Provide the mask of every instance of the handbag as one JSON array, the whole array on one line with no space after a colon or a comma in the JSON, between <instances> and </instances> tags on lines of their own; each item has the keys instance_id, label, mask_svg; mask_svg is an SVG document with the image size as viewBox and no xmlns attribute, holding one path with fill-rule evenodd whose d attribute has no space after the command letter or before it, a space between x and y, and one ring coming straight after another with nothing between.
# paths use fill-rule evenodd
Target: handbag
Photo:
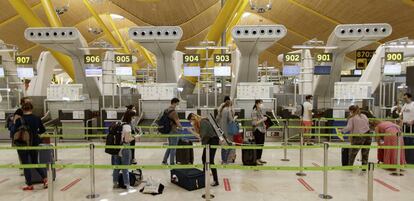
<instances>
[{"instance_id":1,"label":"handbag","mask_svg":"<svg viewBox=\"0 0 414 201\"><path fill-rule=\"evenodd\" d=\"M20 126L15 133L13 137L13 144L16 146L30 146L32 145L31 140L30 129L26 123L25 122L23 118L20 118L21 124Z\"/></svg>"},{"instance_id":2,"label":"handbag","mask_svg":"<svg viewBox=\"0 0 414 201\"><path fill-rule=\"evenodd\" d=\"M239 124L237 122L233 121L229 124L228 129L228 134L231 136L233 136L239 133Z\"/></svg>"}]
</instances>

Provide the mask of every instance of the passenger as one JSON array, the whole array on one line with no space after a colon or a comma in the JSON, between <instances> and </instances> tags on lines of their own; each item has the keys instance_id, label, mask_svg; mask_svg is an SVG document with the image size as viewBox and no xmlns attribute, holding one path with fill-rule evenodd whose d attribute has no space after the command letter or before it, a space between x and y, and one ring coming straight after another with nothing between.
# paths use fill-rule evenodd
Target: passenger
<instances>
[{"instance_id":1,"label":"passenger","mask_svg":"<svg viewBox=\"0 0 414 201\"><path fill-rule=\"evenodd\" d=\"M361 114L360 108L356 105L353 105L349 107L350 116L348 117L347 126L341 130L345 133L356 134L369 134L370 132L369 120L365 114ZM371 145L372 139L371 137L367 137L363 136L364 137L349 137L350 139L351 145ZM351 148L349 151L348 165L352 166L354 163L355 158L358 153L360 149L358 148ZM368 164L369 153L370 149L363 149L361 150L362 160L362 165L364 165Z\"/></svg>"},{"instance_id":2,"label":"passenger","mask_svg":"<svg viewBox=\"0 0 414 201\"><path fill-rule=\"evenodd\" d=\"M131 164L137 164L137 162L135 158L135 149L131 149ZM127 107L126 105L127 111L125 112L131 111L135 113L134 117L137 113L134 105L128 105ZM133 124L131 120L131 122L132 134L136 134L135 129L134 127L137 126ZM131 147L132 146L135 146L136 143L135 138L134 140L130 142ZM123 116L122 122L126 122L125 121Z\"/></svg>"},{"instance_id":3,"label":"passenger","mask_svg":"<svg viewBox=\"0 0 414 201\"><path fill-rule=\"evenodd\" d=\"M401 111L401 107L398 101L396 101L394 106L391 109L391 117L395 119L400 118Z\"/></svg>"},{"instance_id":4,"label":"passenger","mask_svg":"<svg viewBox=\"0 0 414 201\"><path fill-rule=\"evenodd\" d=\"M22 106L23 115L21 117L17 116L15 122L13 129L14 131L18 131L22 126L28 126L30 138L29 143L30 146L38 146L41 142L39 135L44 133L46 130L40 118L32 114L33 106L30 102L25 102ZM22 164L39 164L38 157L38 150L17 150ZM24 169L24 174L27 186L23 188L24 191L33 190L32 176L30 169ZM36 168L36 170L42 178L43 182L43 187L46 189L48 186L47 173L46 175L45 169Z\"/></svg>"},{"instance_id":5,"label":"passenger","mask_svg":"<svg viewBox=\"0 0 414 201\"><path fill-rule=\"evenodd\" d=\"M217 118L217 120L220 126L224 133L224 137L225 137L227 142L231 144L233 142L232 135L229 134L229 128L230 124L234 122L237 117L235 117L233 108L232 107L232 101L231 101L229 96L225 96L223 104L219 107ZM229 160L228 159L229 155L232 150L230 149L222 149L221 152L222 164L227 164Z\"/></svg>"},{"instance_id":6,"label":"passenger","mask_svg":"<svg viewBox=\"0 0 414 201\"><path fill-rule=\"evenodd\" d=\"M32 101L31 100L29 97L24 97L20 99L20 108L17 109L13 115L9 117L8 118L6 127L7 127L10 133L10 137L12 140L12 145L13 143L13 136L15 132L16 131L12 130L14 127L14 122L23 115L23 110L21 108L22 107L24 103L28 103Z\"/></svg>"},{"instance_id":7,"label":"passenger","mask_svg":"<svg viewBox=\"0 0 414 201\"><path fill-rule=\"evenodd\" d=\"M372 121L372 123L375 128L375 133L385 133L388 135L384 136L377 137L377 140L378 146L398 146L398 133L401 133L401 129L400 126L389 121L380 121L376 120ZM382 158L379 158L379 161L381 161L385 164L397 164L398 160L397 159L398 149L382 149L383 153ZM404 149L401 149L400 153L400 164L402 165L406 164L405 156L405 152ZM404 146L403 136L400 136L400 146Z\"/></svg>"},{"instance_id":8,"label":"passenger","mask_svg":"<svg viewBox=\"0 0 414 201\"><path fill-rule=\"evenodd\" d=\"M313 101L313 96L311 95L307 95L305 99L307 100L303 103L303 109L302 122L302 126L307 127L312 127L313 124L312 119ZM310 142L310 137L304 137L304 138L306 145L313 145L313 142ZM303 131L304 134L310 134L312 130L312 128L304 128Z\"/></svg>"},{"instance_id":9,"label":"passenger","mask_svg":"<svg viewBox=\"0 0 414 201\"><path fill-rule=\"evenodd\" d=\"M125 145L129 146L131 142L135 140L135 139L132 135L132 129L131 122L136 113L131 110L128 110L124 115L123 119L122 134L121 141L123 145ZM111 161L112 165L131 165L131 149L121 149L118 155L112 155ZM133 190L134 188L130 186L129 176L129 172L128 169L122 169L122 174L124 185L126 186L127 190ZM119 184L118 181L120 169L114 169L113 172L113 188L119 188Z\"/></svg>"},{"instance_id":10,"label":"passenger","mask_svg":"<svg viewBox=\"0 0 414 201\"><path fill-rule=\"evenodd\" d=\"M187 118L191 123L193 127L194 128L188 128L187 130L200 138L201 140L202 145L219 145L220 141L220 140L215 131L213 126L207 118L204 118L193 113L190 113ZM219 184L217 172L217 168L211 168L212 173L214 182L210 185L213 186L218 186ZM210 156L209 154L210 164L214 165L216 150L215 148L210 148ZM204 148L202 157L202 161L204 165L204 172L206 169L206 149Z\"/></svg>"},{"instance_id":11,"label":"passenger","mask_svg":"<svg viewBox=\"0 0 414 201\"><path fill-rule=\"evenodd\" d=\"M171 105L163 112L167 113L171 123L172 128L171 129L170 134L175 134L177 133L177 129L182 129L182 126L179 120L178 113L176 112L176 108L179 104L179 102L180 102L178 98L173 98L171 101ZM167 161L169 157L170 159L170 165L175 165L176 149L167 149L164 155L164 157L162 163L163 165L167 165ZM179 138L177 137L169 137L168 140L169 146L176 146L178 143Z\"/></svg>"},{"instance_id":12,"label":"passenger","mask_svg":"<svg viewBox=\"0 0 414 201\"><path fill-rule=\"evenodd\" d=\"M264 123L267 119L267 117L263 114L262 110L263 106L263 100L258 99L260 100L255 100L255 105L253 106L253 110L251 115L252 119L253 133L255 141L255 144L259 146L264 146L265 141L266 129L265 123ZM262 165L267 163L268 162L262 160L262 156L263 150L259 148L256 152L256 161L257 165Z\"/></svg>"},{"instance_id":13,"label":"passenger","mask_svg":"<svg viewBox=\"0 0 414 201\"><path fill-rule=\"evenodd\" d=\"M405 93L403 97L405 103L402 108L402 114L400 118L401 118L403 122L404 132L405 133L413 133L414 131L414 103L412 100L412 95L409 93Z\"/></svg>"}]
</instances>

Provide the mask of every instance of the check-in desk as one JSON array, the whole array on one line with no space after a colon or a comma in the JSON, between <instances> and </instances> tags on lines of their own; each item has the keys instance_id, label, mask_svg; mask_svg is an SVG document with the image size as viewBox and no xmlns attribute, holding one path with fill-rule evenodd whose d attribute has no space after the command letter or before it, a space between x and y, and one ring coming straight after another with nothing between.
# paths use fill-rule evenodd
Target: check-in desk
<instances>
[{"instance_id":1,"label":"check-in desk","mask_svg":"<svg viewBox=\"0 0 414 201\"><path fill-rule=\"evenodd\" d=\"M84 134L84 135L91 134L93 130L87 129L81 129L87 127L92 127L93 116L91 110L70 110L64 109L66 110L59 110L59 120L62 127L60 131L62 135L62 139L67 140L83 140L87 138L83 137L78 136Z\"/></svg>"}]
</instances>

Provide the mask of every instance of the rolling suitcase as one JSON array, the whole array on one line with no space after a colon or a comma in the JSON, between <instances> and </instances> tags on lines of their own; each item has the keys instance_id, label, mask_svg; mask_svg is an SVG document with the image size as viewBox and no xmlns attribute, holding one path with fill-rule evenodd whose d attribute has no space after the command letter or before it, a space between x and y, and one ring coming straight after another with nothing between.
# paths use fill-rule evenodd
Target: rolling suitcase
<instances>
[{"instance_id":1,"label":"rolling suitcase","mask_svg":"<svg viewBox=\"0 0 414 201\"><path fill-rule=\"evenodd\" d=\"M143 180L142 171L141 169L137 169L136 171L134 170L130 172L129 173L130 186L138 186L142 181ZM126 187L123 180L123 176L122 173L120 173L118 179L118 183L120 188L122 188L126 189Z\"/></svg>"},{"instance_id":2,"label":"rolling suitcase","mask_svg":"<svg viewBox=\"0 0 414 201\"><path fill-rule=\"evenodd\" d=\"M414 149L405 149L405 155L407 164L414 164ZM404 136L404 145L407 146L413 146L414 144L414 137L410 136Z\"/></svg>"},{"instance_id":3,"label":"rolling suitcase","mask_svg":"<svg viewBox=\"0 0 414 201\"><path fill-rule=\"evenodd\" d=\"M48 149L50 150L45 149L47 150L38 150L38 158L39 164L50 164L48 163L54 164L54 153L53 149ZM32 178L32 183L37 184L37 183L41 183L43 182L42 179L40 175L36 170L37 169L30 169ZM53 180L55 180L56 176L56 171L54 167L52 170ZM41 144L38 146L48 146L52 147L54 145L48 144ZM45 173L47 174L47 170L46 168L42 168Z\"/></svg>"},{"instance_id":4,"label":"rolling suitcase","mask_svg":"<svg viewBox=\"0 0 414 201\"><path fill-rule=\"evenodd\" d=\"M194 151L191 147L191 149L176 149L176 163L179 164L193 164L194 160ZM193 144L191 141L179 139L178 144L178 146L192 146Z\"/></svg>"},{"instance_id":5,"label":"rolling suitcase","mask_svg":"<svg viewBox=\"0 0 414 201\"><path fill-rule=\"evenodd\" d=\"M205 187L205 175L203 171L198 169L172 169L171 172L171 182L189 191L200 189Z\"/></svg>"},{"instance_id":6,"label":"rolling suitcase","mask_svg":"<svg viewBox=\"0 0 414 201\"><path fill-rule=\"evenodd\" d=\"M349 148L342 148L341 151L341 156L342 166L348 166L349 162Z\"/></svg>"},{"instance_id":7,"label":"rolling suitcase","mask_svg":"<svg viewBox=\"0 0 414 201\"><path fill-rule=\"evenodd\" d=\"M242 159L243 165L248 166L256 166L257 164L256 162L257 158L256 149L242 149ZM255 144L252 142L247 142L247 144Z\"/></svg>"}]
</instances>

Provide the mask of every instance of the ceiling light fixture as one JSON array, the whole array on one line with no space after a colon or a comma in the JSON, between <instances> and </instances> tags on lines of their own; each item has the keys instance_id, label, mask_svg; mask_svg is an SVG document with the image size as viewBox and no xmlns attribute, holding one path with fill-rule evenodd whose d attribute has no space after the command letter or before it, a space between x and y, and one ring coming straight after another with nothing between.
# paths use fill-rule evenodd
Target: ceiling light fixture
<instances>
[{"instance_id":1,"label":"ceiling light fixture","mask_svg":"<svg viewBox=\"0 0 414 201\"><path fill-rule=\"evenodd\" d=\"M251 10L255 10L258 13L266 13L264 12L268 11L272 9L272 1L270 0L268 0L266 4L262 3L259 3L260 0L249 0L249 2Z\"/></svg>"}]
</instances>

